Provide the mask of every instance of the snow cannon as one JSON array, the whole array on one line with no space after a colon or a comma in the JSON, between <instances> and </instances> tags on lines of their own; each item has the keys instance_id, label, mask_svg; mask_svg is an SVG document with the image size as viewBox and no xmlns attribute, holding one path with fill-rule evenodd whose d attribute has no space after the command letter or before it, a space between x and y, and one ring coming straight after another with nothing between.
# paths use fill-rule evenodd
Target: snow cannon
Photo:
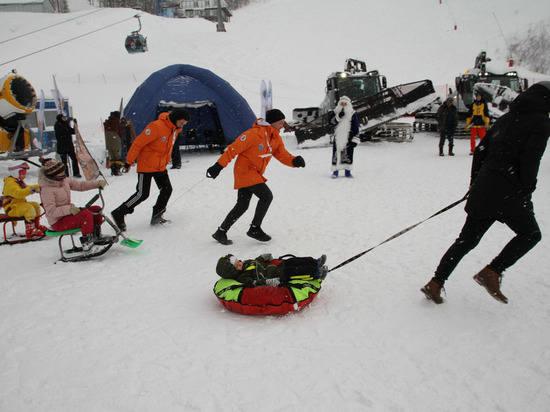
<instances>
[{"instance_id":1,"label":"snow cannon","mask_svg":"<svg viewBox=\"0 0 550 412\"><path fill-rule=\"evenodd\" d=\"M22 150L29 147L30 143L30 137L26 131L24 133L24 139L14 139L14 135L19 135L18 130L21 130L20 125L20 121L24 120L34 109L37 103L37 95L32 85L24 78L18 75L14 72L0 79L0 153L12 150L13 141L17 140L16 146L16 150Z\"/></svg>"}]
</instances>

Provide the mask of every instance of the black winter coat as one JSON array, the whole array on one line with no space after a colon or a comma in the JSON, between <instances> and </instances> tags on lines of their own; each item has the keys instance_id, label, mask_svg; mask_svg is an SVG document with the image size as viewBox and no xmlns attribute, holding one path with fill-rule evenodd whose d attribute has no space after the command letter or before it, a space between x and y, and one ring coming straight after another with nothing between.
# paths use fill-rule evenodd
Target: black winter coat
<instances>
[{"instance_id":1,"label":"black winter coat","mask_svg":"<svg viewBox=\"0 0 550 412\"><path fill-rule=\"evenodd\" d=\"M67 121L57 121L54 125L54 129L57 142L57 153L62 154L70 153L74 151L74 147L73 143L72 136L75 132L74 128L70 127L69 122Z\"/></svg>"},{"instance_id":2,"label":"black winter coat","mask_svg":"<svg viewBox=\"0 0 550 412\"><path fill-rule=\"evenodd\" d=\"M470 216L478 219L487 218L499 219L503 216L526 215L534 213L531 195L535 191L540 162L545 150L550 133L550 90L543 86L536 84L513 100L509 112L499 118L475 150L472 166L470 194L465 209Z\"/></svg>"}]
</instances>

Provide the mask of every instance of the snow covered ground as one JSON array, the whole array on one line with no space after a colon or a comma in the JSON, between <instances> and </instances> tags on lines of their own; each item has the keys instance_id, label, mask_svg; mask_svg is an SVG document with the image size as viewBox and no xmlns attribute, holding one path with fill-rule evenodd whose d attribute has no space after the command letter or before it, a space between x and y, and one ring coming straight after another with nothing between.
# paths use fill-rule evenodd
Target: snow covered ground
<instances>
[{"instance_id":1,"label":"snow covered ground","mask_svg":"<svg viewBox=\"0 0 550 412\"><path fill-rule=\"evenodd\" d=\"M263 227L274 239L263 245L245 236L252 213L251 209L229 232L235 244L227 248L210 237L235 201L230 167L215 180L205 179L205 171L218 158L216 153L187 153L181 170L170 171L174 190L166 216L174 222L168 227L152 229L148 224L156 192L127 219L129 237L145 240L137 250L116 245L104 256L85 263L60 263L55 239L0 248L0 411L337 411L547 411L550 398L549 280L550 254L550 163L548 152L543 159L534 201L544 240L504 275L503 292L511 300L507 306L496 302L471 277L492 259L513 235L504 225L494 225L477 248L466 257L448 282L445 304L433 305L418 290L429 280L441 256L458 234L465 218L462 204L329 274L317 299L302 311L280 317L249 317L224 310L213 294L215 260L227 251L246 259L264 252L317 256L326 252L330 268L420 221L462 197L468 188L470 161L468 140L456 140L455 157L438 157L436 136L419 132L410 143L363 143L356 148L355 179L330 179L330 149L325 141L299 148L292 133L283 136L290 152L304 156L307 167L295 170L272 161L266 175L275 197ZM136 87L152 72L170 64L183 63L205 67L229 81L258 113L260 79L273 80L275 105L290 117L291 109L321 103L326 75L341 68L347 56L361 59L387 76L389 85L428 78L438 85L453 84L455 75L472 66L476 54L484 47L497 64L505 61L504 43L492 13L510 35L549 15L550 5L533 0L436 2L340 0L338 9L328 0L263 0L236 12L225 33L216 33L214 24L199 20L171 20L142 15L150 52L129 56L123 49L124 36L136 28L135 19L0 67L6 72L14 68L38 89L50 90L54 73L64 95L69 98L89 148L99 161L104 155L101 119L118 106L121 97L128 101ZM97 13L0 45L0 63L133 16L134 10L116 9ZM87 1L73 0L71 15L0 14L0 40L91 12ZM112 179L103 168L109 182L105 195L109 211L134 192L136 172ZM73 202L83 205L94 193L73 193ZM0 162L0 175L5 176L12 162ZM35 183L38 171L32 168L26 180ZM550 78L517 68L530 78Z\"/></svg>"}]
</instances>

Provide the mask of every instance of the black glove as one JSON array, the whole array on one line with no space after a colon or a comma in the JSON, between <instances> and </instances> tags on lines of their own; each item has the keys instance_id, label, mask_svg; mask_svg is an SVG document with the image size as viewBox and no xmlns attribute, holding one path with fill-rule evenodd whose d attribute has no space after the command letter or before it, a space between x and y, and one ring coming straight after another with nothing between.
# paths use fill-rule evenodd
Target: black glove
<instances>
[{"instance_id":1,"label":"black glove","mask_svg":"<svg viewBox=\"0 0 550 412\"><path fill-rule=\"evenodd\" d=\"M124 173L128 173L131 167L131 164L127 163L125 163L123 167L123 171Z\"/></svg>"},{"instance_id":2,"label":"black glove","mask_svg":"<svg viewBox=\"0 0 550 412\"><path fill-rule=\"evenodd\" d=\"M355 142L351 142L350 144L352 148L355 148L357 145L357 143Z\"/></svg>"},{"instance_id":3,"label":"black glove","mask_svg":"<svg viewBox=\"0 0 550 412\"><path fill-rule=\"evenodd\" d=\"M219 174L223 168L217 161L213 166L207 169L206 177L207 176L209 178L215 179Z\"/></svg>"},{"instance_id":4,"label":"black glove","mask_svg":"<svg viewBox=\"0 0 550 412\"><path fill-rule=\"evenodd\" d=\"M298 168L299 167L305 167L305 160L300 156L296 156L292 161L293 166Z\"/></svg>"}]
</instances>

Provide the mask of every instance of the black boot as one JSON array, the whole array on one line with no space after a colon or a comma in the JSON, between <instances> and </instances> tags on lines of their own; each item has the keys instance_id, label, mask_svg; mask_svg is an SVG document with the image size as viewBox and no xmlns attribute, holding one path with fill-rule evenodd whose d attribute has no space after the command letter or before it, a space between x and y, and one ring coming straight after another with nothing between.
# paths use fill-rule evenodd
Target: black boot
<instances>
[{"instance_id":1,"label":"black boot","mask_svg":"<svg viewBox=\"0 0 550 412\"><path fill-rule=\"evenodd\" d=\"M92 247L94 244L93 240L93 236L92 234L88 234L80 237L80 241L82 246L82 250L85 251L89 251Z\"/></svg>"},{"instance_id":2,"label":"black boot","mask_svg":"<svg viewBox=\"0 0 550 412\"><path fill-rule=\"evenodd\" d=\"M164 207L163 209L157 212L156 213L154 209L152 217L150 224L152 226L156 226L163 225L171 222L168 220L163 218L163 214L166 210Z\"/></svg>"},{"instance_id":3,"label":"black boot","mask_svg":"<svg viewBox=\"0 0 550 412\"><path fill-rule=\"evenodd\" d=\"M227 236L227 231L219 227L215 233L211 235L215 240L224 245L230 245L233 243L232 240L228 239Z\"/></svg>"},{"instance_id":4,"label":"black boot","mask_svg":"<svg viewBox=\"0 0 550 412\"><path fill-rule=\"evenodd\" d=\"M453 150L453 146L451 145L449 145L449 150L448 152L449 156L454 156Z\"/></svg>"},{"instance_id":5,"label":"black boot","mask_svg":"<svg viewBox=\"0 0 550 412\"><path fill-rule=\"evenodd\" d=\"M443 147L444 146L439 146L439 156L444 156Z\"/></svg>"},{"instance_id":6,"label":"black boot","mask_svg":"<svg viewBox=\"0 0 550 412\"><path fill-rule=\"evenodd\" d=\"M267 235L259 226L255 226L251 225L249 230L247 233L248 236L253 238L259 241L266 242L271 240L271 236Z\"/></svg>"},{"instance_id":7,"label":"black boot","mask_svg":"<svg viewBox=\"0 0 550 412\"><path fill-rule=\"evenodd\" d=\"M93 237L93 243L97 245L106 245L112 243L114 240L114 236L103 236L102 234L101 225L95 225L93 229L92 235Z\"/></svg>"},{"instance_id":8,"label":"black boot","mask_svg":"<svg viewBox=\"0 0 550 412\"><path fill-rule=\"evenodd\" d=\"M126 231L126 226L124 218L126 214L130 213L130 212L127 207L123 204L116 209L111 212L114 222L119 229L123 232Z\"/></svg>"}]
</instances>

